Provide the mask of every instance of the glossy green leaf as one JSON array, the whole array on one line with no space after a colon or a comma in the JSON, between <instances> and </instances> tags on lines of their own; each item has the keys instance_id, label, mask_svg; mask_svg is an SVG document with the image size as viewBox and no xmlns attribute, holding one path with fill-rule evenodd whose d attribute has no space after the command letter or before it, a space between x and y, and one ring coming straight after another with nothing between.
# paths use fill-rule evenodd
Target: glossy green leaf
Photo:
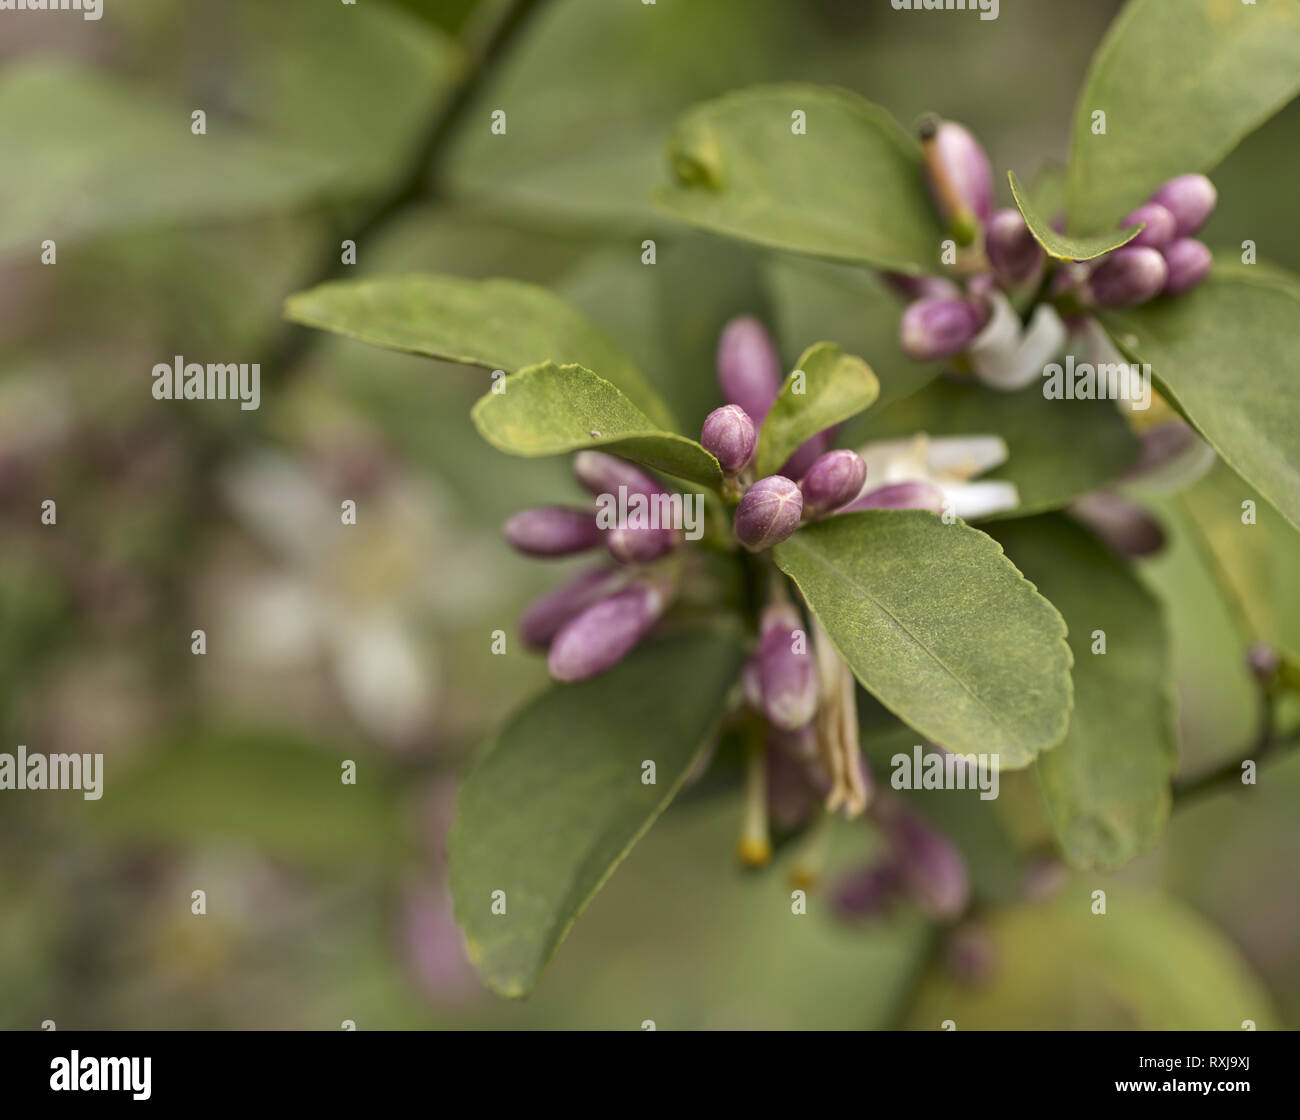
<instances>
[{"instance_id":1,"label":"glossy green leaf","mask_svg":"<svg viewBox=\"0 0 1300 1120\"><path fill-rule=\"evenodd\" d=\"M643 645L610 672L582 683L553 687L512 717L463 785L449 845L452 888L469 953L485 982L504 996L523 996L531 989L580 912L673 797L714 728L743 661L744 646L735 630L688 630ZM504 891L505 914L493 914L493 895ZM642 782L647 760L655 765L655 783Z\"/></svg>"},{"instance_id":2,"label":"glossy green leaf","mask_svg":"<svg viewBox=\"0 0 1300 1120\"><path fill-rule=\"evenodd\" d=\"M1142 232L1142 223L1123 229L1086 236L1066 236L1055 231L1050 224L1051 215L1045 216L1034 207L1028 194L1012 170L1008 175L1014 199L1031 233L1049 256L1062 261L1087 261L1100 256L1131 241Z\"/></svg>"},{"instance_id":3,"label":"glossy green leaf","mask_svg":"<svg viewBox=\"0 0 1300 1120\"><path fill-rule=\"evenodd\" d=\"M1034 384L1019 392L1004 392L975 383L940 378L913 395L884 408L877 407L848 429L844 436L856 446L873 440L903 438L923 432L935 437L998 434L1007 442L1008 458L1004 464L978 476L979 480L1001 480L1015 483L1020 497L1019 508L996 517L1013 517L1059 508L1083 493L1113 481L1137 456L1137 442L1112 401L1048 400Z\"/></svg>"},{"instance_id":4,"label":"glossy green leaf","mask_svg":"<svg viewBox=\"0 0 1300 1120\"><path fill-rule=\"evenodd\" d=\"M1153 894L1142 894L1107 884L1107 914L1094 914L1090 892L1098 885L1092 880L1072 884L1048 905L1023 905L994 912L979 926L990 942L994 973L980 984L962 983L939 962L924 977L906 1019L908 1028L939 1030L950 1020L957 1031L987 1029L1083 1029L1240 1031L1247 1019L1263 1030L1277 1023L1268 993L1229 941L1184 904ZM1150 1070L1142 1075L1161 1082L1180 1072Z\"/></svg>"},{"instance_id":5,"label":"glossy green leaf","mask_svg":"<svg viewBox=\"0 0 1300 1120\"><path fill-rule=\"evenodd\" d=\"M939 254L944 235L926 189L919 145L885 110L846 91L828 87L790 84L753 87L692 108L680 121L670 145L673 181L657 190L656 201L674 217L712 231L795 252L910 272L939 271ZM805 114L806 134L795 133L796 112Z\"/></svg>"},{"instance_id":6,"label":"glossy green leaf","mask_svg":"<svg viewBox=\"0 0 1300 1120\"><path fill-rule=\"evenodd\" d=\"M1013 566L993 539L959 521L949 525L933 514L917 511L875 511L837 516L803 528L775 549L776 564L793 579L864 687L913 728L950 751L995 754L1002 769L1019 769L1061 740L1066 730L1071 700L1070 655L1062 617Z\"/></svg>"},{"instance_id":7,"label":"glossy green leaf","mask_svg":"<svg viewBox=\"0 0 1300 1120\"><path fill-rule=\"evenodd\" d=\"M837 344L822 342L809 347L800 357L795 370L788 376L761 429L756 455L756 470L759 478L775 473L802 442L818 432L846 420L869 407L879 395L880 386L871 368L860 358L846 354Z\"/></svg>"},{"instance_id":8,"label":"glossy green leaf","mask_svg":"<svg viewBox=\"0 0 1300 1120\"><path fill-rule=\"evenodd\" d=\"M1046 516L1000 526L996 534L1011 559L1062 614L1067 623L1073 659L1074 706L1066 739L1036 762L1039 783L1059 843L1069 862L1080 867L1111 871L1153 848L1163 834L1170 807L1169 782L1177 760L1171 653L1160 604L1138 580L1129 565L1117 559L1087 531L1062 516Z\"/></svg>"},{"instance_id":9,"label":"glossy green leaf","mask_svg":"<svg viewBox=\"0 0 1300 1120\"><path fill-rule=\"evenodd\" d=\"M617 387L659 427L673 427L673 419L661 399L630 360L592 324L564 300L544 288L507 279L469 280L454 276L420 274L364 280L331 282L294 295L286 301L285 316L295 322L345 335L376 346L512 373L539 362L576 363L592 370Z\"/></svg>"},{"instance_id":10,"label":"glossy green leaf","mask_svg":"<svg viewBox=\"0 0 1300 1120\"><path fill-rule=\"evenodd\" d=\"M694 440L659 429L612 384L579 365L559 366L549 362L526 368L499 384L503 392L489 391L475 404L471 415L482 437L502 452L525 457L538 457L597 447L665 473L715 488L723 483L718 461Z\"/></svg>"},{"instance_id":11,"label":"glossy green leaf","mask_svg":"<svg viewBox=\"0 0 1300 1120\"><path fill-rule=\"evenodd\" d=\"M1300 92L1300 6L1292 0L1260 0L1249 5L1233 0L1131 0L1113 24L1096 54L1076 104L1069 173L1070 228L1095 229L1114 224L1172 176L1212 169L1237 143ZM1106 133L1093 134L1093 113L1106 112Z\"/></svg>"},{"instance_id":12,"label":"glossy green leaf","mask_svg":"<svg viewBox=\"0 0 1300 1120\"><path fill-rule=\"evenodd\" d=\"M1300 368L1300 281L1263 268L1217 259L1209 280L1190 292L1131 310L1104 312L1099 316L1122 351L1135 361L1148 364L1185 414L1226 461L1294 524L1300 527L1300 394L1296 390L1296 370Z\"/></svg>"}]
</instances>

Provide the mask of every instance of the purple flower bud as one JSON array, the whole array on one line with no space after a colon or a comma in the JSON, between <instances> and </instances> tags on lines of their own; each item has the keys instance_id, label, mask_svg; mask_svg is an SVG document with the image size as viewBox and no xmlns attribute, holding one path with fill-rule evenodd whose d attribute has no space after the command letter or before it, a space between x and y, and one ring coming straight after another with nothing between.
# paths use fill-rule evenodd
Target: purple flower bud
<instances>
[{"instance_id":1,"label":"purple flower bud","mask_svg":"<svg viewBox=\"0 0 1300 1120\"><path fill-rule=\"evenodd\" d=\"M1097 306L1114 308L1133 307L1147 302L1162 292L1168 277L1168 269L1164 258L1158 250L1144 247L1133 248L1126 246L1115 250L1104 258L1088 278L1087 287L1089 297Z\"/></svg>"},{"instance_id":2,"label":"purple flower bud","mask_svg":"<svg viewBox=\"0 0 1300 1120\"><path fill-rule=\"evenodd\" d=\"M661 615L666 604L663 593L655 586L641 582L593 604L565 624L552 642L548 657L548 668L553 679L565 682L579 681L603 673L619 662L645 635Z\"/></svg>"},{"instance_id":3,"label":"purple flower bud","mask_svg":"<svg viewBox=\"0 0 1300 1120\"><path fill-rule=\"evenodd\" d=\"M924 275L911 275L893 272L881 273L882 278L892 289L909 302L924 298L958 298L962 290L955 284L946 278Z\"/></svg>"},{"instance_id":4,"label":"purple flower bud","mask_svg":"<svg viewBox=\"0 0 1300 1120\"><path fill-rule=\"evenodd\" d=\"M597 497L607 494L618 495L620 487L625 487L629 494L639 493L651 496L668 492L649 475L627 461L605 453L591 450L577 452L573 461L574 474L581 485L591 494Z\"/></svg>"},{"instance_id":5,"label":"purple flower bud","mask_svg":"<svg viewBox=\"0 0 1300 1120\"><path fill-rule=\"evenodd\" d=\"M803 497L803 508L806 516L815 517L834 510L857 497L866 479L866 462L853 450L836 450L825 453L815 460L799 484Z\"/></svg>"},{"instance_id":6,"label":"purple flower bud","mask_svg":"<svg viewBox=\"0 0 1300 1120\"><path fill-rule=\"evenodd\" d=\"M1208 219L1217 202L1217 191L1212 182L1204 175L1195 173L1179 176L1168 181L1152 195L1151 201L1164 206L1176 220L1176 237L1187 237L1200 229Z\"/></svg>"},{"instance_id":7,"label":"purple flower bud","mask_svg":"<svg viewBox=\"0 0 1300 1120\"><path fill-rule=\"evenodd\" d=\"M905 891L927 916L936 919L954 918L964 911L970 899L970 882L964 858L948 838L921 816L901 806L894 806L884 821Z\"/></svg>"},{"instance_id":8,"label":"purple flower bud","mask_svg":"<svg viewBox=\"0 0 1300 1120\"><path fill-rule=\"evenodd\" d=\"M1172 242L1177 234L1177 224L1173 214L1157 202L1148 202L1139 207L1126 216L1120 223L1122 229L1142 224L1146 227L1128 245L1135 247L1148 247L1160 249Z\"/></svg>"},{"instance_id":9,"label":"purple flower bud","mask_svg":"<svg viewBox=\"0 0 1300 1120\"><path fill-rule=\"evenodd\" d=\"M525 643L532 648L545 648L564 625L579 613L617 589L625 579L624 574L614 569L599 567L586 570L571 581L534 601L525 611L520 622L520 632Z\"/></svg>"},{"instance_id":10,"label":"purple flower bud","mask_svg":"<svg viewBox=\"0 0 1300 1120\"><path fill-rule=\"evenodd\" d=\"M839 514L877 509L920 509L938 513L942 511L944 498L941 490L929 483L914 481L890 484L872 489L862 494L849 504L835 511Z\"/></svg>"},{"instance_id":11,"label":"purple flower bud","mask_svg":"<svg viewBox=\"0 0 1300 1120\"><path fill-rule=\"evenodd\" d=\"M1033 275L1045 258L1044 251L1033 236L1020 212L1015 209L1002 209L995 213L986 230L986 252L1000 282L1010 287L1023 283Z\"/></svg>"},{"instance_id":12,"label":"purple flower bud","mask_svg":"<svg viewBox=\"0 0 1300 1120\"><path fill-rule=\"evenodd\" d=\"M835 428L827 428L814 434L797 447L780 469L779 474L796 481L801 480L816 459L826 451L833 439Z\"/></svg>"},{"instance_id":13,"label":"purple flower bud","mask_svg":"<svg viewBox=\"0 0 1300 1120\"><path fill-rule=\"evenodd\" d=\"M594 515L588 510L557 506L547 506L524 510L508 519L503 528L504 539L513 547L524 554L542 557L562 556L590 549L602 543L602 535L596 524Z\"/></svg>"},{"instance_id":14,"label":"purple flower bud","mask_svg":"<svg viewBox=\"0 0 1300 1120\"><path fill-rule=\"evenodd\" d=\"M605 536L609 554L621 564L647 563L662 557L678 545L683 537L680 530L669 528L647 528L620 526L609 531Z\"/></svg>"},{"instance_id":15,"label":"purple flower bud","mask_svg":"<svg viewBox=\"0 0 1300 1120\"><path fill-rule=\"evenodd\" d=\"M756 442L756 429L753 421L740 405L730 404L714 410L706 418L701 431L701 443L707 451L714 455L725 473L734 474L746 465L753 453Z\"/></svg>"},{"instance_id":16,"label":"purple flower bud","mask_svg":"<svg viewBox=\"0 0 1300 1120\"><path fill-rule=\"evenodd\" d=\"M815 663L807 634L797 610L790 603L771 603L763 612L758 655L764 714L774 726L785 731L795 731L807 725L816 714L819 692Z\"/></svg>"},{"instance_id":17,"label":"purple flower bud","mask_svg":"<svg viewBox=\"0 0 1300 1120\"><path fill-rule=\"evenodd\" d=\"M729 403L738 405L747 413L756 426L760 426L780 390L783 379L781 361L774 344L764 326L753 316L742 316L729 321L720 337L716 358L718 381L723 398Z\"/></svg>"},{"instance_id":18,"label":"purple flower bud","mask_svg":"<svg viewBox=\"0 0 1300 1120\"><path fill-rule=\"evenodd\" d=\"M1069 505L1070 514L1088 527L1113 551L1119 555L1129 557L1149 556L1160 552L1165 544L1165 533L1159 522L1141 506L1122 495L1109 491L1095 491L1082 495Z\"/></svg>"},{"instance_id":19,"label":"purple flower bud","mask_svg":"<svg viewBox=\"0 0 1300 1120\"><path fill-rule=\"evenodd\" d=\"M994 202L994 185L989 161L980 144L964 126L951 121L941 121L932 116L921 121L920 134L930 190L938 208L961 244L970 244L976 233L975 222L986 223L992 218Z\"/></svg>"},{"instance_id":20,"label":"purple flower bud","mask_svg":"<svg viewBox=\"0 0 1300 1120\"><path fill-rule=\"evenodd\" d=\"M752 551L758 551L783 541L797 529L802 515L802 495L797 485L785 476L773 475L760 480L751 486L739 503L734 516L734 533L743 545Z\"/></svg>"},{"instance_id":21,"label":"purple flower bud","mask_svg":"<svg viewBox=\"0 0 1300 1120\"><path fill-rule=\"evenodd\" d=\"M908 356L921 362L951 357L963 351L984 326L985 315L974 305L966 299L923 299L908 305L900 320L900 347Z\"/></svg>"},{"instance_id":22,"label":"purple flower bud","mask_svg":"<svg viewBox=\"0 0 1300 1120\"><path fill-rule=\"evenodd\" d=\"M1206 245L1192 238L1181 238L1164 248L1163 252L1168 268L1168 277L1164 289L1164 294L1173 295L1179 294L1199 285L1210 273L1213 262L1212 253Z\"/></svg>"},{"instance_id":23,"label":"purple flower bud","mask_svg":"<svg viewBox=\"0 0 1300 1120\"><path fill-rule=\"evenodd\" d=\"M840 918L863 922L874 921L886 915L896 900L901 887L901 876L896 865L886 862L864 868L850 874L836 888L833 898L833 908Z\"/></svg>"}]
</instances>

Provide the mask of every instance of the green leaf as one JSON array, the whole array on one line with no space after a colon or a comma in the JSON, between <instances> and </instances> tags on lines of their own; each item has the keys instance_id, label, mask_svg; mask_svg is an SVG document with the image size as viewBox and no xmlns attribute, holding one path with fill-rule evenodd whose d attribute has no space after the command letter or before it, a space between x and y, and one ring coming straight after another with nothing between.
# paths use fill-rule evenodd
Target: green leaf
<instances>
[{"instance_id":1,"label":"green leaf","mask_svg":"<svg viewBox=\"0 0 1300 1120\"><path fill-rule=\"evenodd\" d=\"M810 346L800 357L796 368L787 378L762 427L757 447L756 470L759 478L775 473L800 444L819 431L848 419L870 406L879 394L880 386L871 368L860 358L845 354L837 344L822 342Z\"/></svg>"},{"instance_id":2,"label":"green leaf","mask_svg":"<svg viewBox=\"0 0 1300 1120\"><path fill-rule=\"evenodd\" d=\"M913 395L884 408L876 407L849 431L855 445L874 440L910 437L918 433L940 436L995 434L1002 436L1008 447L1008 461L978 478L1014 482L1020 495L1020 507L995 517L1014 517L1059 508L1081 494L1113 481L1136 458L1138 443L1112 401L1047 400L1034 385L1021 392L1003 392L976 383L939 379Z\"/></svg>"},{"instance_id":3,"label":"green leaf","mask_svg":"<svg viewBox=\"0 0 1300 1120\"><path fill-rule=\"evenodd\" d=\"M367 863L391 869L413 852L409 821L402 804L400 784L378 763L359 762L357 784L342 784L340 763L355 752L327 751L270 732L210 735L180 745L160 744L118 769L110 765L105 776L102 800L83 803L86 825L130 843L178 845L215 844L252 846L263 854L315 867L335 867L341 863Z\"/></svg>"},{"instance_id":4,"label":"green leaf","mask_svg":"<svg viewBox=\"0 0 1300 1120\"><path fill-rule=\"evenodd\" d=\"M1090 894L1095 881L1073 883L1048 905L1023 905L992 912L983 928L990 940L995 972L982 984L963 983L939 962L923 979L906 1020L910 1028L938 1030L944 1020L953 1020L957 1030L1000 1029L1159 1029L1239 1031L1247 1018L1263 1030L1277 1023L1268 993L1229 941L1186 905L1163 897L1108 885L1107 916L1092 913Z\"/></svg>"},{"instance_id":5,"label":"green leaf","mask_svg":"<svg viewBox=\"0 0 1300 1120\"><path fill-rule=\"evenodd\" d=\"M286 301L285 314L292 321L341 334L375 346L513 373L528 365L548 361L583 365L614 385L660 427L672 428L674 421L666 406L629 359L577 310L543 287L505 279L469 280L455 276L418 274L365 280L331 282L294 295Z\"/></svg>"},{"instance_id":6,"label":"green leaf","mask_svg":"<svg viewBox=\"0 0 1300 1120\"><path fill-rule=\"evenodd\" d=\"M1300 581L1295 578L1300 569L1300 535L1247 484L1225 467L1217 464L1214 470L1170 499L1189 521L1188 530L1193 533L1202 554L1235 614L1242 644L1260 640L1300 661ZM1254 502L1253 521L1244 521L1246 501ZM1235 648L1233 655L1240 658L1241 651Z\"/></svg>"},{"instance_id":7,"label":"green leaf","mask_svg":"<svg viewBox=\"0 0 1300 1120\"><path fill-rule=\"evenodd\" d=\"M458 920L466 935L468 951L485 982L501 995L527 995L580 912L674 796L716 724L745 656L737 631L694 630L646 643L608 673L584 682L552 688L512 717L466 781L459 796L457 819L449 839L450 873ZM493 891L505 891L506 913L492 914ZM656 784L643 784L643 762L655 763Z\"/></svg>"},{"instance_id":8,"label":"green leaf","mask_svg":"<svg viewBox=\"0 0 1300 1120\"><path fill-rule=\"evenodd\" d=\"M921 733L951 751L996 754L1002 769L1021 769L1065 735L1071 701L1070 656L1063 619L1006 558L995 541L963 523L944 524L936 515L918 511L874 511L837 516L805 527L774 549L777 565L792 578L863 686L891 711Z\"/></svg>"},{"instance_id":9,"label":"green leaf","mask_svg":"<svg viewBox=\"0 0 1300 1120\"><path fill-rule=\"evenodd\" d=\"M1051 226L1050 221L1034 208L1027 193L1012 170L1008 175L1014 199L1032 234L1049 256L1062 261L1084 261L1094 259L1127 243L1139 235L1144 227L1142 223L1126 228L1083 237L1067 236L1057 233Z\"/></svg>"},{"instance_id":10,"label":"green leaf","mask_svg":"<svg viewBox=\"0 0 1300 1120\"><path fill-rule=\"evenodd\" d=\"M474 406L471 417L484 439L504 453L526 457L542 457L596 446L656 470L717 489L723 481L717 460L694 440L659 429L612 384L579 365L558 366L549 362L525 368L501 384L502 392L489 391Z\"/></svg>"},{"instance_id":11,"label":"green leaf","mask_svg":"<svg viewBox=\"0 0 1300 1120\"><path fill-rule=\"evenodd\" d=\"M655 200L674 217L694 225L775 248L907 272L937 272L943 233L926 188L919 145L885 110L846 91L828 87L792 84L753 87L695 107L682 118L670 144L675 181L658 189ZM806 113L806 135L793 132L794 112Z\"/></svg>"},{"instance_id":12,"label":"green leaf","mask_svg":"<svg viewBox=\"0 0 1300 1120\"><path fill-rule=\"evenodd\" d=\"M1171 177L1184 173L1210 170L1246 136L1300 92L1300 6L1292 0L1263 0L1250 4L1220 0L1132 0L1110 28L1093 61L1076 105L1069 173L1069 208L1072 228L1098 228L1116 222ZM1106 112L1106 134L1092 134L1092 113Z\"/></svg>"},{"instance_id":13,"label":"green leaf","mask_svg":"<svg viewBox=\"0 0 1300 1120\"><path fill-rule=\"evenodd\" d=\"M1217 260L1209 280L1190 292L1130 310L1101 312L1100 318L1120 348L1133 360L1148 364L1180 408L1229 465L1285 515L1292 524L1300 527L1300 455L1297 450L1300 427L1300 393L1296 392L1295 375L1300 366L1300 282L1267 269Z\"/></svg>"},{"instance_id":14,"label":"green leaf","mask_svg":"<svg viewBox=\"0 0 1300 1120\"><path fill-rule=\"evenodd\" d=\"M35 256L42 242L200 219L237 219L266 213L331 193L339 165L322 155L262 138L210 116L207 136L191 135L190 108L160 101L157 95L104 75L53 61L6 67L0 75L0 158L6 167L24 169L0 179L0 253L22 247Z\"/></svg>"},{"instance_id":15,"label":"green leaf","mask_svg":"<svg viewBox=\"0 0 1300 1120\"><path fill-rule=\"evenodd\" d=\"M1057 515L1000 526L996 533L1010 558L1065 617L1073 659L1074 704L1066 739L1036 762L1039 783L1057 837L1069 863L1082 868L1113 870L1153 848L1163 834L1170 807L1169 782L1177 760L1171 652L1161 607L1129 568L1079 525ZM1104 651L1095 652L1097 630L1104 633Z\"/></svg>"}]
</instances>

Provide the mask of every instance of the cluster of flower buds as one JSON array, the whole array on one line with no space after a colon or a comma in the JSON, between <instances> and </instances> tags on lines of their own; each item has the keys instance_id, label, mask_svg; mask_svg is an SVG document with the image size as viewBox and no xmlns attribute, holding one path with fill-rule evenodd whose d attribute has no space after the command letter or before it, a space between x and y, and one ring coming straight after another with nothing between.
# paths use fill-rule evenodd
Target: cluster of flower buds
<instances>
[{"instance_id":1,"label":"cluster of flower buds","mask_svg":"<svg viewBox=\"0 0 1300 1120\"><path fill-rule=\"evenodd\" d=\"M1048 259L1017 208L994 209L994 182L988 159L976 138L961 124L927 115L918 128L929 189L950 237L964 252L957 262L966 278L964 289L948 279L886 274L886 278L909 302L900 319L900 349L918 361L941 361L964 357L972 373L984 382L1002 389L1019 388L1033 380L1064 342L1068 331L1053 305L1039 304L1026 329L1006 296L1041 283L1047 274ZM1052 298L1081 307L1117 308L1137 306L1161 295L1177 295L1198 285L1209 273L1213 261L1207 246L1193 238L1212 212L1217 198L1213 184L1202 174L1186 174L1168 181L1144 204L1125 217L1121 227L1144 226L1136 239L1095 261L1061 268L1050 278Z\"/></svg>"},{"instance_id":2,"label":"cluster of flower buds","mask_svg":"<svg viewBox=\"0 0 1300 1120\"><path fill-rule=\"evenodd\" d=\"M525 555L544 558L566 557L602 548L608 553L605 562L585 570L553 592L532 603L521 621L521 635L528 646L547 649L550 674L559 681L578 681L604 672L623 658L648 633L670 603L674 585L671 573L655 563L669 556L683 540L681 529L657 524L653 518L630 518L603 528L594 506L583 507L549 506L525 510L508 519L503 529L506 541ZM574 457L574 473L579 483L596 499L613 496L668 497L668 491L643 470L617 457L594 451L581 451Z\"/></svg>"},{"instance_id":3,"label":"cluster of flower buds","mask_svg":"<svg viewBox=\"0 0 1300 1120\"><path fill-rule=\"evenodd\" d=\"M724 474L723 504L734 503L732 546L754 555L780 543L808 521L865 510L1001 508L1015 504L1015 495L990 491L1008 484L973 482L971 476L1005 458L1005 446L986 437L877 443L856 451L830 448L833 430L820 431L795 450L778 473L755 479L753 464L760 428L781 391L783 365L764 325L748 315L729 322L719 340L716 375L726 403L706 416L699 441L717 460ZM759 867L772 857L771 828L820 836L817 820L833 810L857 817L870 803L870 776L859 747L855 678L814 616L806 620L782 575L766 564L770 590L759 611L757 640L741 681L738 717L749 743L744 819L738 849L744 863ZM584 506L550 506L525 510L506 521L505 540L525 555L547 559L603 549L605 558L532 604L522 617L522 637L531 648L547 649L551 676L565 682L590 678L616 665L653 628L674 599L687 560L681 528L602 517L612 495L650 502L681 500L643 469L609 454L588 449L574 457L574 475L594 501ZM924 870L947 850L911 817L890 816L901 852L887 874L919 894L928 912L947 913L965 880L941 882ZM817 877L816 842L796 865L795 877L809 884Z\"/></svg>"},{"instance_id":4,"label":"cluster of flower buds","mask_svg":"<svg viewBox=\"0 0 1300 1120\"><path fill-rule=\"evenodd\" d=\"M1152 195L1151 199L1122 219L1121 228L1144 226L1133 240L1092 263L1081 288L1086 303L1102 308L1125 308L1141 305L1161 295L1178 295L1202 283L1212 268L1212 254L1205 244L1191 237L1205 224L1217 203L1217 192L1212 182L1202 174L1187 174L1169 180Z\"/></svg>"}]
</instances>

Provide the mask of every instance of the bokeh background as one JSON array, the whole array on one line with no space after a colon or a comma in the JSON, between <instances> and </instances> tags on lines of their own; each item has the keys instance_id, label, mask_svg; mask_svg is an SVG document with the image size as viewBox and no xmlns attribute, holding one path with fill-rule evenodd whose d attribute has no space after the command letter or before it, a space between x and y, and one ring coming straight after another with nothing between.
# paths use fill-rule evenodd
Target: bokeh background
<instances>
[{"instance_id":1,"label":"bokeh background","mask_svg":"<svg viewBox=\"0 0 1300 1120\"><path fill-rule=\"evenodd\" d=\"M98 23L70 13L0 13L0 750L103 752L106 796L4 793L0 808L0 1027L129 1027L617 1027L936 1027L943 1018L1005 1026L1300 1025L1300 758L1273 762L1259 790L1206 796L1177 811L1160 848L1115 876L1055 871L1041 862L1042 818L1031 781L1006 780L997 803L931 793L973 867L979 907L956 941L905 912L871 925L844 923L818 902L794 919L782 865L752 877L733 863L738 798L707 783L672 807L581 918L531 1000L507 1004L478 987L450 916L442 845L458 775L503 715L545 681L538 658L491 655L489 642L556 573L513 557L499 542L498 523L520 506L572 496L565 462L509 460L479 442L467 415L488 374L295 332L280 320L280 302L337 263L339 240L365 226L353 274L423 270L534 280L569 296L637 358L683 417L700 418L716 403L711 354L719 325L740 310L769 318L789 359L816 338L833 337L889 375L861 307L879 294L861 274L783 261L682 231L648 205L675 114L696 101L753 81L810 80L855 89L908 122L927 109L965 122L983 138L997 168L1029 173L1064 156L1075 91L1117 3L1003 0L998 21L835 0L554 0L537 4L504 53L477 62L511 5L493 0L222 0L108 0ZM1142 571L1167 602L1176 648L1185 776L1234 757L1255 734L1256 702L1239 631L1201 552L1178 536ZM1300 271L1300 104L1245 142L1215 175L1222 199L1206 241L1257 240L1261 256ZM150 369L178 353L197 361L261 361L262 408L154 401ZM863 826L841 825L832 838L831 869L860 865L874 841ZM418 196L377 223L366 223L419 158ZM453 127L425 154L431 124L469 82ZM1278 560L1279 597L1294 599L1297 570ZM343 497L362 507L356 528L337 527ZM1111 893L1107 918L1087 914L1090 891ZM358 762L359 785L340 786L342 759ZM495 108L508 111L507 136L488 131ZM643 239L657 240L659 264L641 265ZM207 112L207 136L189 134L193 109ZM57 500L57 526L39 523L44 499ZM39 263L45 238L57 240L57 265ZM190 914L194 889L207 891L207 916ZM191 655L191 630L202 628L208 652Z\"/></svg>"}]
</instances>

